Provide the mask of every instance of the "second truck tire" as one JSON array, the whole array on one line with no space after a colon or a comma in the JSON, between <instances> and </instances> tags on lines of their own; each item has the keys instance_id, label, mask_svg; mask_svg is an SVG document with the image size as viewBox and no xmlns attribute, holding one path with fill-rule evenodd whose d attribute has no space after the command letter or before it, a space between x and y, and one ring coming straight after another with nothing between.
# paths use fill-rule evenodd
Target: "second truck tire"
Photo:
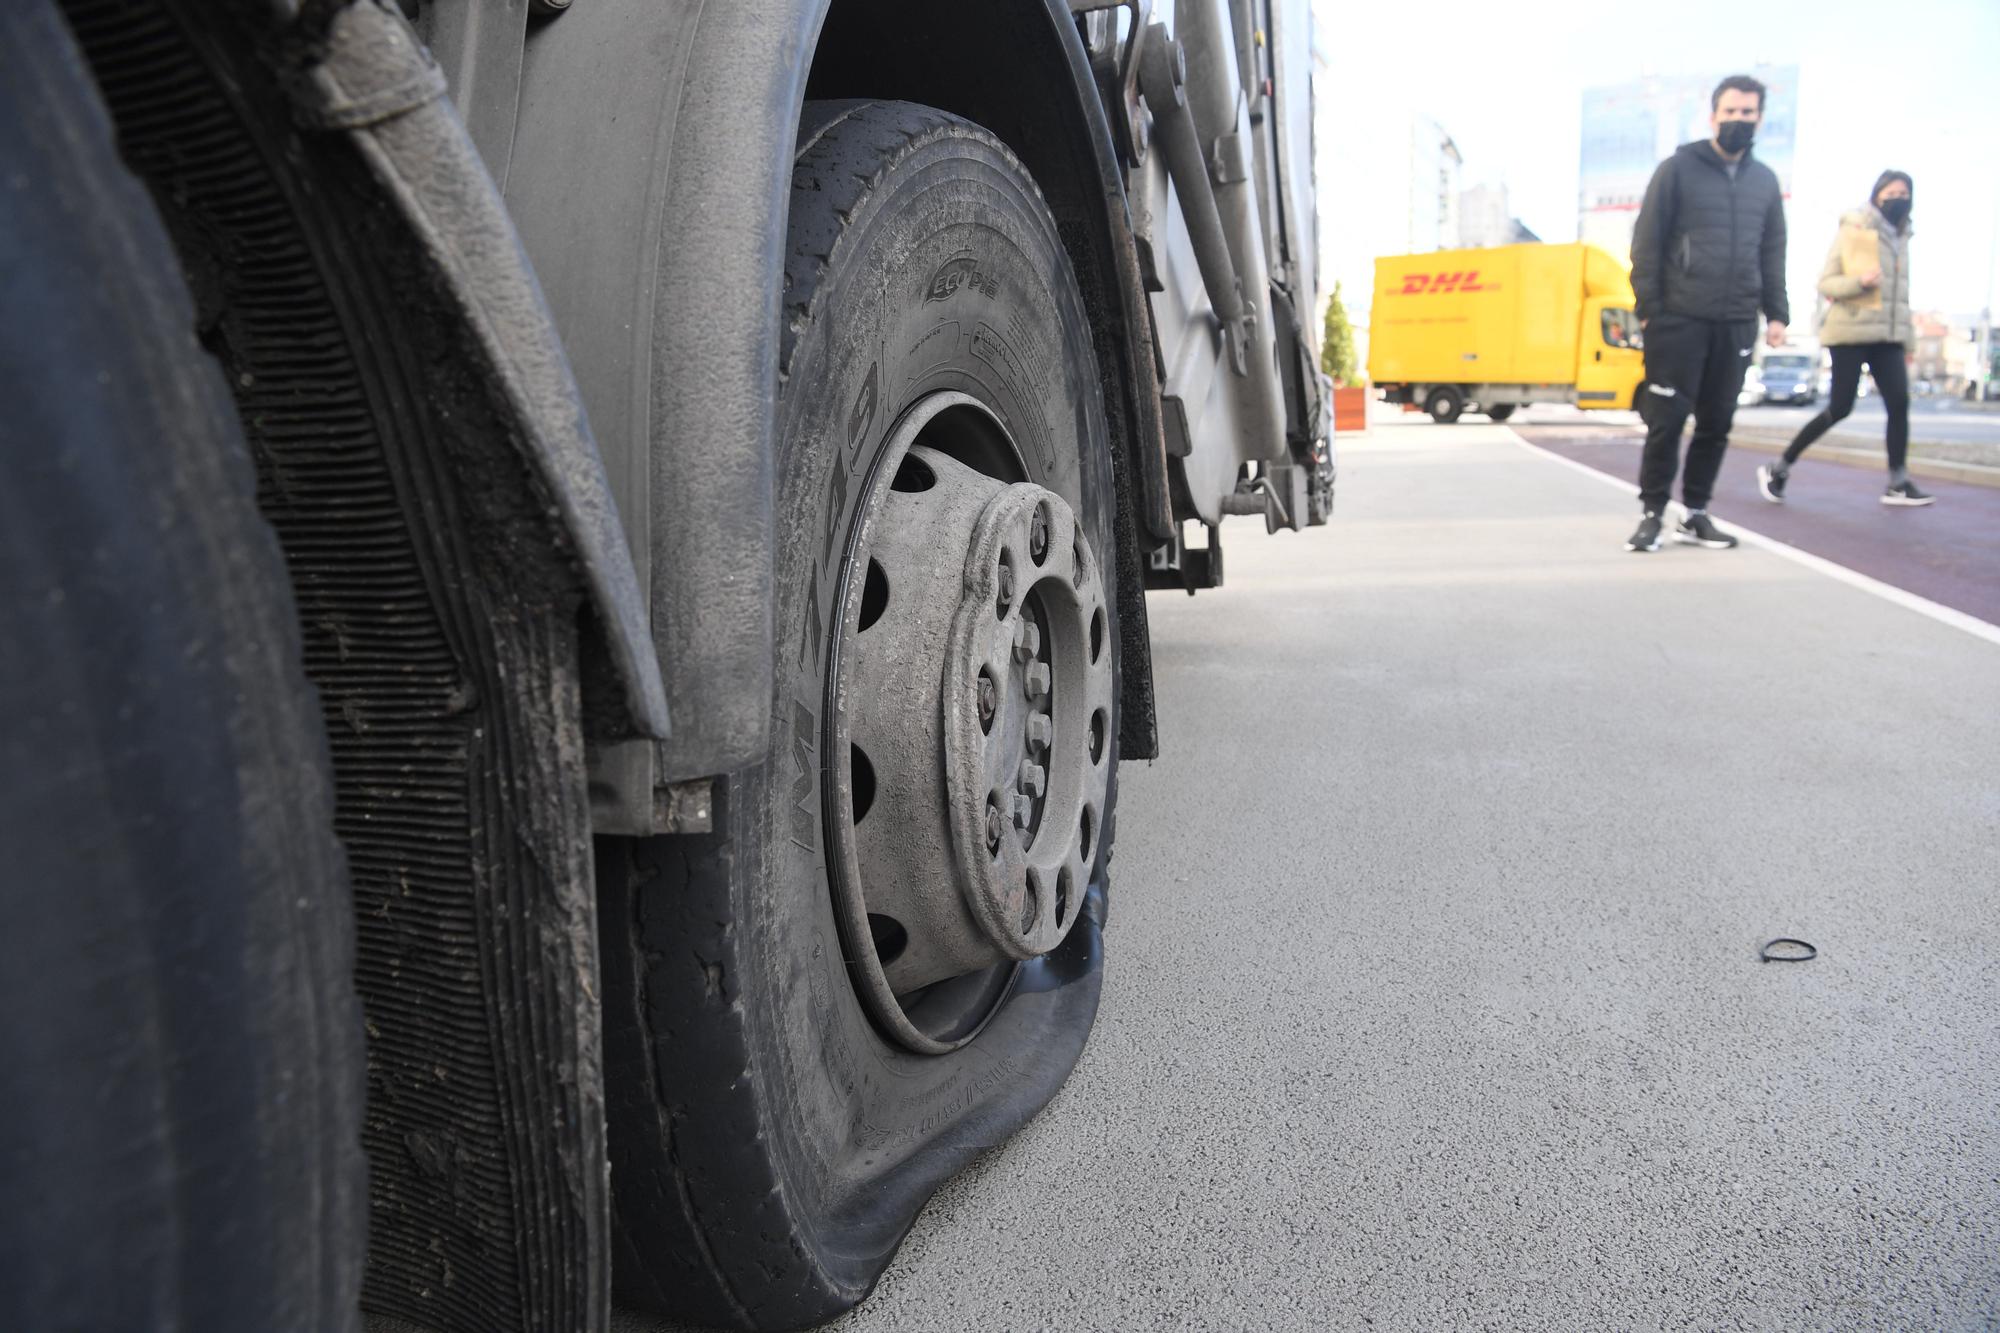
<instances>
[{"instance_id":1,"label":"second truck tire","mask_svg":"<svg viewBox=\"0 0 2000 1333\"><path fill-rule=\"evenodd\" d=\"M1425 398L1424 410L1439 424L1452 424L1458 420L1464 409L1464 398L1456 389L1447 386L1432 389Z\"/></svg>"}]
</instances>

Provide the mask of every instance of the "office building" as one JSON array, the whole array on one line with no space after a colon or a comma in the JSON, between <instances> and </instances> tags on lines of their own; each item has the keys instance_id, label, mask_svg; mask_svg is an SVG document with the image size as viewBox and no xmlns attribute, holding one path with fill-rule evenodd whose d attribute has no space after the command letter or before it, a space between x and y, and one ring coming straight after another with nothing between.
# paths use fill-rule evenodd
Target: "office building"
<instances>
[{"instance_id":1,"label":"office building","mask_svg":"<svg viewBox=\"0 0 2000 1333\"><path fill-rule=\"evenodd\" d=\"M1597 245L1622 258L1629 258L1632 230L1647 185L1657 164L1684 142L1709 138L1712 90L1732 69L1706 73L1644 77L1584 91L1582 102L1582 138L1579 185L1579 239ZM1753 154L1775 171L1789 199L1797 129L1798 66L1756 65L1747 71L1769 89Z\"/></svg>"}]
</instances>

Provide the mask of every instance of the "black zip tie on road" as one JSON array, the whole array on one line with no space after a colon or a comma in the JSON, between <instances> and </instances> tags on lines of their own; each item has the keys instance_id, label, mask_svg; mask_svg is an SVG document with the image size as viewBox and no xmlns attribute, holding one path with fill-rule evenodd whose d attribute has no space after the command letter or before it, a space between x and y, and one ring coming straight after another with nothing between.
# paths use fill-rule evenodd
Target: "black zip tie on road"
<instances>
[{"instance_id":1,"label":"black zip tie on road","mask_svg":"<svg viewBox=\"0 0 2000 1333\"><path fill-rule=\"evenodd\" d=\"M1766 942L1760 950L1759 961L1764 963L1773 962L1798 962L1809 961L1817 956L1817 951L1815 946L1805 941L1789 937L1779 937ZM1792 946L1807 951L1802 954L1792 953L1777 954L1771 951L1778 946Z\"/></svg>"}]
</instances>

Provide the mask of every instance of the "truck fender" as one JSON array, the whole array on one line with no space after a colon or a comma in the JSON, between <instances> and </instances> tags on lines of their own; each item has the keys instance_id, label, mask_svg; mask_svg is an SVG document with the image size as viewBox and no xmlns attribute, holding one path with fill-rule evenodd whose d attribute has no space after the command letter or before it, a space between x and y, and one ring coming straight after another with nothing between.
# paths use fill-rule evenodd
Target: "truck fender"
<instances>
[{"instance_id":1,"label":"truck fender","mask_svg":"<svg viewBox=\"0 0 2000 1333\"><path fill-rule=\"evenodd\" d=\"M586 717L594 736L667 736L670 722L659 663L608 479L554 323L498 193L445 92L443 77L401 17L378 5L358 4L340 8L327 28L322 60L311 66L295 91L300 119L349 138L379 189L383 205L395 213L454 308L469 358L480 373L464 377L488 397L521 461L546 489L579 569L596 631L584 643L607 658L615 688L600 691L586 672Z\"/></svg>"}]
</instances>

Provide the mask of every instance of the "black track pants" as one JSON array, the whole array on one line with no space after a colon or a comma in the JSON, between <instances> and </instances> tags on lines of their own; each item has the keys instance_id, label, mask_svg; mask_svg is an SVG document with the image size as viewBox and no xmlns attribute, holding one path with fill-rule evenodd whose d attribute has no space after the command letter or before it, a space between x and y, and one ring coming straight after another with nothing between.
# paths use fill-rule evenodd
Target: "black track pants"
<instances>
[{"instance_id":1,"label":"black track pants","mask_svg":"<svg viewBox=\"0 0 2000 1333\"><path fill-rule=\"evenodd\" d=\"M1727 439L1755 336L1756 320L1714 321L1662 313L1650 318L1644 330L1645 383L1639 396L1648 428L1639 475L1640 500L1647 511L1664 511L1679 464L1680 435L1690 414L1695 422L1682 479L1682 497L1689 509L1702 509L1708 504L1727 444Z\"/></svg>"},{"instance_id":2,"label":"black track pants","mask_svg":"<svg viewBox=\"0 0 2000 1333\"><path fill-rule=\"evenodd\" d=\"M1894 342L1831 347L1832 373L1828 407L1808 422L1784 452L1784 462L1789 466L1834 424L1850 415L1855 403L1862 369L1865 363L1882 398L1887 415L1886 443L1889 467L1893 473L1905 467L1907 454L1909 392L1904 345Z\"/></svg>"}]
</instances>

